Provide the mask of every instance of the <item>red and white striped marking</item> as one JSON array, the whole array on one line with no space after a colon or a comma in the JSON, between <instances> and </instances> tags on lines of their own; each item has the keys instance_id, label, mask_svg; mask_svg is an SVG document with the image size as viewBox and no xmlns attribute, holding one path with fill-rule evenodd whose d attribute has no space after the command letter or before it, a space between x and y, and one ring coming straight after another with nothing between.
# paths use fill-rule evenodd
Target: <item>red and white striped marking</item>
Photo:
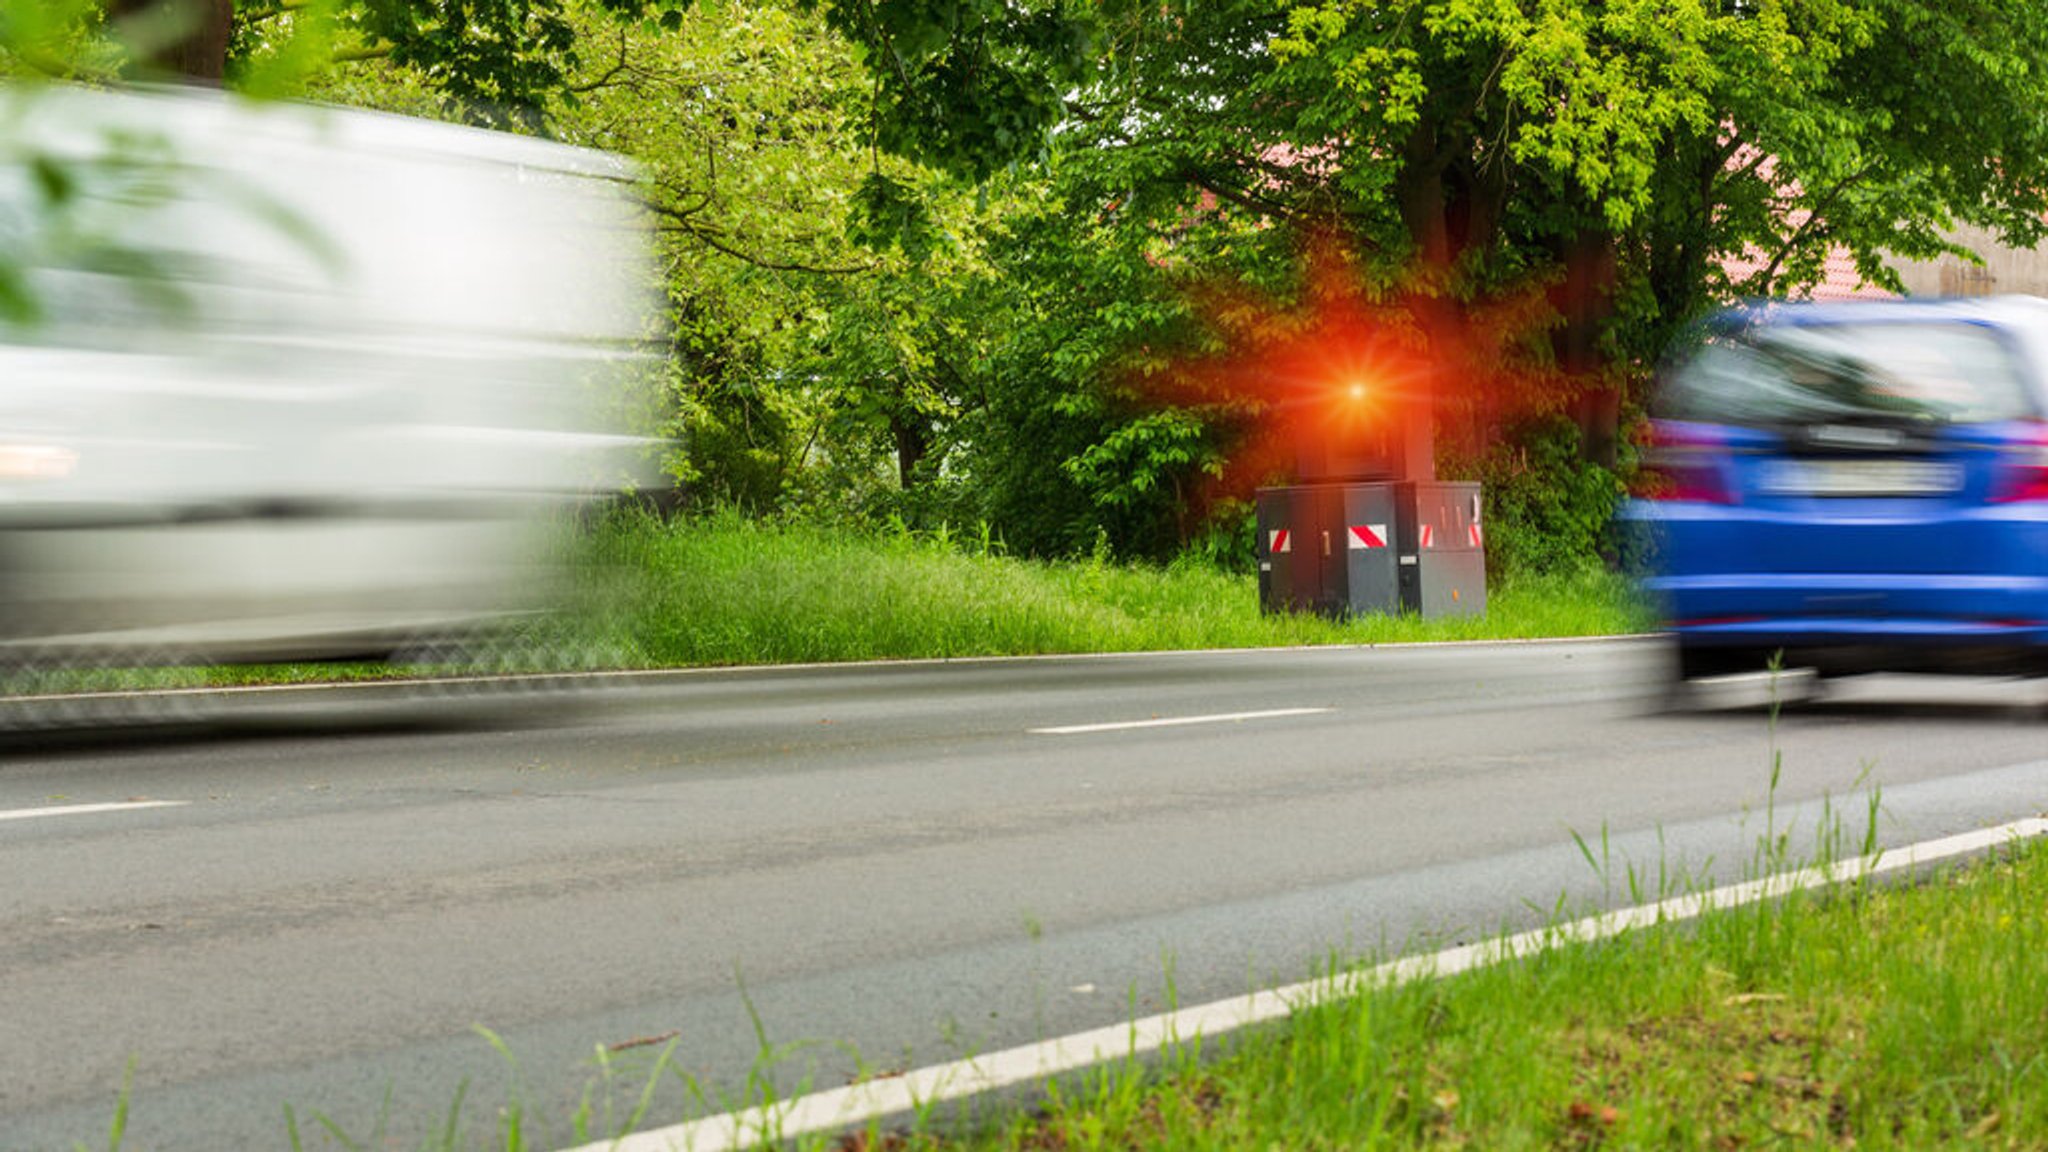
<instances>
[{"instance_id":1,"label":"red and white striped marking","mask_svg":"<svg viewBox=\"0 0 2048 1152\"><path fill-rule=\"evenodd\" d=\"M1357 550L1383 548L1387 546L1387 532L1385 524L1350 525L1348 545L1351 550Z\"/></svg>"},{"instance_id":2,"label":"red and white striped marking","mask_svg":"<svg viewBox=\"0 0 2048 1152\"><path fill-rule=\"evenodd\" d=\"M1419 530L1419 547L1424 548L1433 548L1433 525L1423 524Z\"/></svg>"},{"instance_id":3,"label":"red and white striped marking","mask_svg":"<svg viewBox=\"0 0 2048 1152\"><path fill-rule=\"evenodd\" d=\"M1289 529L1278 529L1268 531L1269 543L1269 554L1284 554L1291 552L1291 543Z\"/></svg>"},{"instance_id":4,"label":"red and white striped marking","mask_svg":"<svg viewBox=\"0 0 2048 1152\"><path fill-rule=\"evenodd\" d=\"M1473 548L1483 548L1483 534L1480 524L1475 522L1469 526L1468 532L1469 542Z\"/></svg>"}]
</instances>

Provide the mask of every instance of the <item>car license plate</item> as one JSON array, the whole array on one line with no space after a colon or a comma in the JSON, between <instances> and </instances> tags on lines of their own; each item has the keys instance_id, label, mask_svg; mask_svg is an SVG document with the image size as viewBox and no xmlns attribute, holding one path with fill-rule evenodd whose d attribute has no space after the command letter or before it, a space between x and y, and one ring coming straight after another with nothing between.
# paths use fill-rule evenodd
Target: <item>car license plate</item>
<instances>
[{"instance_id":1,"label":"car license plate","mask_svg":"<svg viewBox=\"0 0 2048 1152\"><path fill-rule=\"evenodd\" d=\"M1762 474L1760 487L1769 494L1829 497L1866 496L1920 496L1950 494L1962 487L1962 468L1949 462L1894 459L1782 460L1770 462Z\"/></svg>"}]
</instances>

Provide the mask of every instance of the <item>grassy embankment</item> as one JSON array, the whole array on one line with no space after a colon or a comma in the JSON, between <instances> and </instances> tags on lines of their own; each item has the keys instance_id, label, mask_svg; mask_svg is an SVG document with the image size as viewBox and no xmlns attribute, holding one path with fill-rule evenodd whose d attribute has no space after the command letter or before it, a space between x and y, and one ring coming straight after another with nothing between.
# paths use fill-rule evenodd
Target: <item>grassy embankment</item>
<instances>
[{"instance_id":1,"label":"grassy embankment","mask_svg":"<svg viewBox=\"0 0 2048 1152\"><path fill-rule=\"evenodd\" d=\"M1136 567L1086 560L1050 563L1010 559L976 541L905 534L851 535L811 526L774 527L729 518L659 526L642 522L613 526L596 539L592 567L610 567L623 576L610 610L611 638L634 661L657 665L843 661L847 660L1584 635L1639 630L1645 623L1623 582L1600 575L1510 584L1497 590L1484 617L1442 619L1372 616L1345 621L1260 615L1255 579L1199 565Z\"/></svg>"},{"instance_id":2,"label":"grassy embankment","mask_svg":"<svg viewBox=\"0 0 2048 1152\"><path fill-rule=\"evenodd\" d=\"M727 515L662 524L645 517L623 516L587 532L574 549L575 609L541 628L509 659L510 668L609 667L646 668L1294 645L1497 639L1606 634L1643 630L1649 621L1624 580L1602 574L1513 581L1494 587L1484 617L1431 619L1371 615L1341 622L1312 617L1260 615L1255 578L1202 565L1132 566L1094 560L1047 562L1011 558L976 538L765 524ZM375 665L329 664L48 674L35 678L34 691L374 678L419 671Z\"/></svg>"}]
</instances>

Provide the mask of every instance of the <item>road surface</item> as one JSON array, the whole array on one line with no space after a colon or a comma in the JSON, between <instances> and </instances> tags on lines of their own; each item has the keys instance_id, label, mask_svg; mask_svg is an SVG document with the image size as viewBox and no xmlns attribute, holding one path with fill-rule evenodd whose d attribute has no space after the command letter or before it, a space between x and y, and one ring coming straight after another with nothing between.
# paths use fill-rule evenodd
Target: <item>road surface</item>
<instances>
[{"instance_id":1,"label":"road surface","mask_svg":"<svg viewBox=\"0 0 2048 1152\"><path fill-rule=\"evenodd\" d=\"M128 1147L162 1150L289 1147L288 1111L304 1146L416 1147L451 1114L464 1140L485 1141L515 1105L532 1148L572 1144L578 1107L627 1109L660 1059L662 1087L649 1126L750 1097L750 1074L786 1091L945 1060L1310 976L1336 958L1410 950L1537 923L1548 910L1630 902L1626 872L1739 879L1771 826L1809 852L1825 803L1858 849L1877 788L1880 840L1897 844L2039 813L2048 802L2038 691L2024 685L1877 679L1771 721L1761 685L1729 687L1708 711L1669 717L1647 709L1662 654L1652 641L1624 641L1142 655L672 674L627 681L567 712L431 704L397 715L309 694L305 714L210 731L0 746L0 1150L103 1146L126 1081ZM1587 863L1574 834L1613 858L1605 878Z\"/></svg>"}]
</instances>

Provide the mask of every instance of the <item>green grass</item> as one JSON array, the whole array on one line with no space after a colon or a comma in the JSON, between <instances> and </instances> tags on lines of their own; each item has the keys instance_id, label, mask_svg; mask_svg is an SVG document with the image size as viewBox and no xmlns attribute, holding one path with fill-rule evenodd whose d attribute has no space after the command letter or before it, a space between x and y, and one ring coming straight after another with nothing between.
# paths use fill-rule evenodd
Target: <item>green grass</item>
<instances>
[{"instance_id":1,"label":"green grass","mask_svg":"<svg viewBox=\"0 0 2048 1152\"><path fill-rule=\"evenodd\" d=\"M765 523L727 514L663 523L646 516L620 515L588 531L572 549L573 605L562 617L537 626L498 666L514 671L596 667L649 668L1332 644L1359 644L1601 635L1647 630L1652 620L1624 579L1601 572L1504 582L1492 589L1484 616L1445 618L1373 615L1344 620L1259 613L1256 578L1203 565L1135 566L1092 560L1045 562L1007 557L986 541L939 535ZM465 667L396 668L370 664L313 664L211 668L44 670L8 686L18 693L372 679Z\"/></svg>"},{"instance_id":2,"label":"green grass","mask_svg":"<svg viewBox=\"0 0 2048 1152\"><path fill-rule=\"evenodd\" d=\"M1623 580L1598 573L1509 584L1494 591L1485 617L1427 619L1374 615L1338 622L1310 616L1261 616L1255 579L1194 565L1159 568L1090 561L1044 562L1008 558L973 544L902 533L861 536L814 526L775 526L725 517L661 525L638 519L609 524L596 539L591 571L611 570L606 639L636 662L656 666L805 662L1591 635L1644 630L1649 621Z\"/></svg>"},{"instance_id":3,"label":"green grass","mask_svg":"<svg viewBox=\"0 0 2048 1152\"><path fill-rule=\"evenodd\" d=\"M2048 1148L2048 1026L2048 851L2018 847L2001 859L1949 870L1927 885L1852 885L1708 916L1437 981L1393 987L1307 1011L1206 1061L1184 1053L1159 1068L1115 1067L1053 1089L1042 1105L962 1138L912 1132L892 1137L893 1147L959 1149L1127 1149Z\"/></svg>"}]
</instances>

